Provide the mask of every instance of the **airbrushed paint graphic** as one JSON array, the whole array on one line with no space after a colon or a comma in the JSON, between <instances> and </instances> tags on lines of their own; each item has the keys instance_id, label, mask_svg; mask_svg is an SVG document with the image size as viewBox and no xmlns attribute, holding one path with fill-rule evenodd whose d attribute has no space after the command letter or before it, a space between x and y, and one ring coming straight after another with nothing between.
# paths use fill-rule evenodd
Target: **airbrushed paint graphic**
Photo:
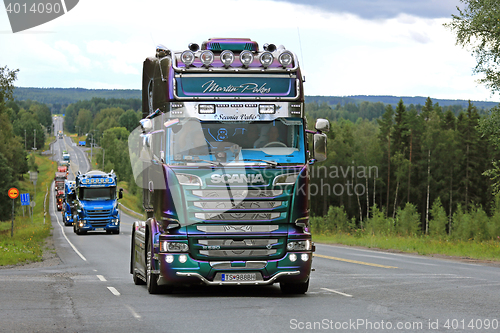
<instances>
[{"instance_id":1,"label":"airbrushed paint graphic","mask_svg":"<svg viewBox=\"0 0 500 333\"><path fill-rule=\"evenodd\" d=\"M79 0L3 0L13 33L23 31L46 23L65 14L75 7L78 4Z\"/></svg>"},{"instance_id":2,"label":"airbrushed paint graphic","mask_svg":"<svg viewBox=\"0 0 500 333\"><path fill-rule=\"evenodd\" d=\"M268 94L271 92L271 88L267 88L266 85L267 83L262 84L260 87L255 83L244 83L237 86L230 85L222 87L217 84L215 80L211 80L202 85L203 93L219 92L230 93L244 93L249 92L247 93L262 94Z\"/></svg>"}]
</instances>

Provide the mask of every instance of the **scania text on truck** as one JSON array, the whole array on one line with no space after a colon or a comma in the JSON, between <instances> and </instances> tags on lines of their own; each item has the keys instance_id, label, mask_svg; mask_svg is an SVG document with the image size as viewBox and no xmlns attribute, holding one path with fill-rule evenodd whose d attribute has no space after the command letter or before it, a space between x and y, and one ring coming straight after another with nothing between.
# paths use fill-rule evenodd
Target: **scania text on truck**
<instances>
[{"instance_id":1,"label":"scania text on truck","mask_svg":"<svg viewBox=\"0 0 500 333\"><path fill-rule=\"evenodd\" d=\"M140 127L129 136L129 150L134 176L144 192L143 204L147 217L146 221L135 221L132 230L131 259L130 271L136 284L146 284L149 293L172 292L176 285L204 284L209 285L269 285L278 282L283 293L306 293L309 284L313 251L309 223L309 169L312 164L326 159L326 133L329 129L329 121L322 119L318 120L314 131L308 130L304 110L303 79L296 55L282 47L267 43L261 50L257 43L249 39L210 39L200 47L193 43L184 51L174 51L162 46L157 47L155 57L147 58L143 64L143 84L142 88L143 116Z\"/></svg>"},{"instance_id":2,"label":"scania text on truck","mask_svg":"<svg viewBox=\"0 0 500 333\"><path fill-rule=\"evenodd\" d=\"M116 176L113 171L107 173L97 170L93 170L85 174L77 173L75 185L77 212L73 217L73 222L74 232L79 235L87 233L89 231L104 231L111 233L119 234L120 230L120 216L118 208L118 200L122 198L122 188L118 194L118 199L116 194L117 180Z\"/></svg>"}]
</instances>

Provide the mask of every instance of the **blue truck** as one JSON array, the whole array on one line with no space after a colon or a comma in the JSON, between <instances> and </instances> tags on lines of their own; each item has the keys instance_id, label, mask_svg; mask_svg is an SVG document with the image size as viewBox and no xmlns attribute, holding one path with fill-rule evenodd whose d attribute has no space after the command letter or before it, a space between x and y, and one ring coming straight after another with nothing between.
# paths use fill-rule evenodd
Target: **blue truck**
<instances>
[{"instance_id":1,"label":"blue truck","mask_svg":"<svg viewBox=\"0 0 500 333\"><path fill-rule=\"evenodd\" d=\"M74 215L76 214L78 205L77 206L76 189L76 182L67 180L66 179L64 189L64 200L62 216L63 221L66 226L73 226Z\"/></svg>"},{"instance_id":2,"label":"blue truck","mask_svg":"<svg viewBox=\"0 0 500 333\"><path fill-rule=\"evenodd\" d=\"M120 230L120 217L118 207L118 199L122 199L122 194L123 188L119 190L117 199L117 178L114 172L107 173L97 170L93 170L81 175L79 170L76 177L75 188L77 203L77 212L74 219L73 226L74 232L78 235L86 234L89 231L105 231L109 233L119 234Z\"/></svg>"},{"instance_id":3,"label":"blue truck","mask_svg":"<svg viewBox=\"0 0 500 333\"><path fill-rule=\"evenodd\" d=\"M130 271L135 284L146 284L149 293L171 292L179 285L268 285L279 283L283 294L304 294L308 289L314 248L309 225L309 172L311 164L326 160L328 120L318 118L314 130L307 128L304 106L303 79L296 55L282 47L266 43L262 49L250 39L211 39L200 46L192 42L187 50L175 51L162 46L157 47L155 57L146 58L143 65L143 117L138 128L129 136L129 150L136 183L144 189L143 204L147 219L134 222L132 230Z\"/></svg>"}]
</instances>

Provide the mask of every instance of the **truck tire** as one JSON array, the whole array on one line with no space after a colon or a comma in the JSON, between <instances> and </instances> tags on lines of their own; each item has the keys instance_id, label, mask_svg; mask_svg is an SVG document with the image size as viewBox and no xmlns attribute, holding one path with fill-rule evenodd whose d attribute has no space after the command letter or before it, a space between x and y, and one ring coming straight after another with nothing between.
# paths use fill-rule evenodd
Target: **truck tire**
<instances>
[{"instance_id":1,"label":"truck tire","mask_svg":"<svg viewBox=\"0 0 500 333\"><path fill-rule=\"evenodd\" d=\"M160 293L160 288L157 283L157 281L158 275L153 273L152 272L153 249L153 247L151 243L150 245L150 240L148 238L147 245L147 262L146 281L147 289L150 294L156 294Z\"/></svg>"},{"instance_id":2,"label":"truck tire","mask_svg":"<svg viewBox=\"0 0 500 333\"><path fill-rule=\"evenodd\" d=\"M309 284L309 278L306 282L300 283L285 283L281 282L280 284L280 288L283 294L304 294L307 292Z\"/></svg>"}]
</instances>

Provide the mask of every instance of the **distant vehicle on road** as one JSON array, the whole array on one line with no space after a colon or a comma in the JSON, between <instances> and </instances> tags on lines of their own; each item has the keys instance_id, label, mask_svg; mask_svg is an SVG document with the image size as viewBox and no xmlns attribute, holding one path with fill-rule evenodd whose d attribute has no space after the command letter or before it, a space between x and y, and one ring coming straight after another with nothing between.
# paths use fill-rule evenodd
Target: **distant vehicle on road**
<instances>
[{"instance_id":1,"label":"distant vehicle on road","mask_svg":"<svg viewBox=\"0 0 500 333\"><path fill-rule=\"evenodd\" d=\"M118 194L118 199L116 193L117 179L114 172L107 173L98 170L94 170L85 174L77 173L75 185L77 212L74 216L73 224L75 233L79 235L87 233L87 231L95 231L104 230L108 233L120 234L120 217L117 200L122 198L122 188Z\"/></svg>"}]
</instances>

